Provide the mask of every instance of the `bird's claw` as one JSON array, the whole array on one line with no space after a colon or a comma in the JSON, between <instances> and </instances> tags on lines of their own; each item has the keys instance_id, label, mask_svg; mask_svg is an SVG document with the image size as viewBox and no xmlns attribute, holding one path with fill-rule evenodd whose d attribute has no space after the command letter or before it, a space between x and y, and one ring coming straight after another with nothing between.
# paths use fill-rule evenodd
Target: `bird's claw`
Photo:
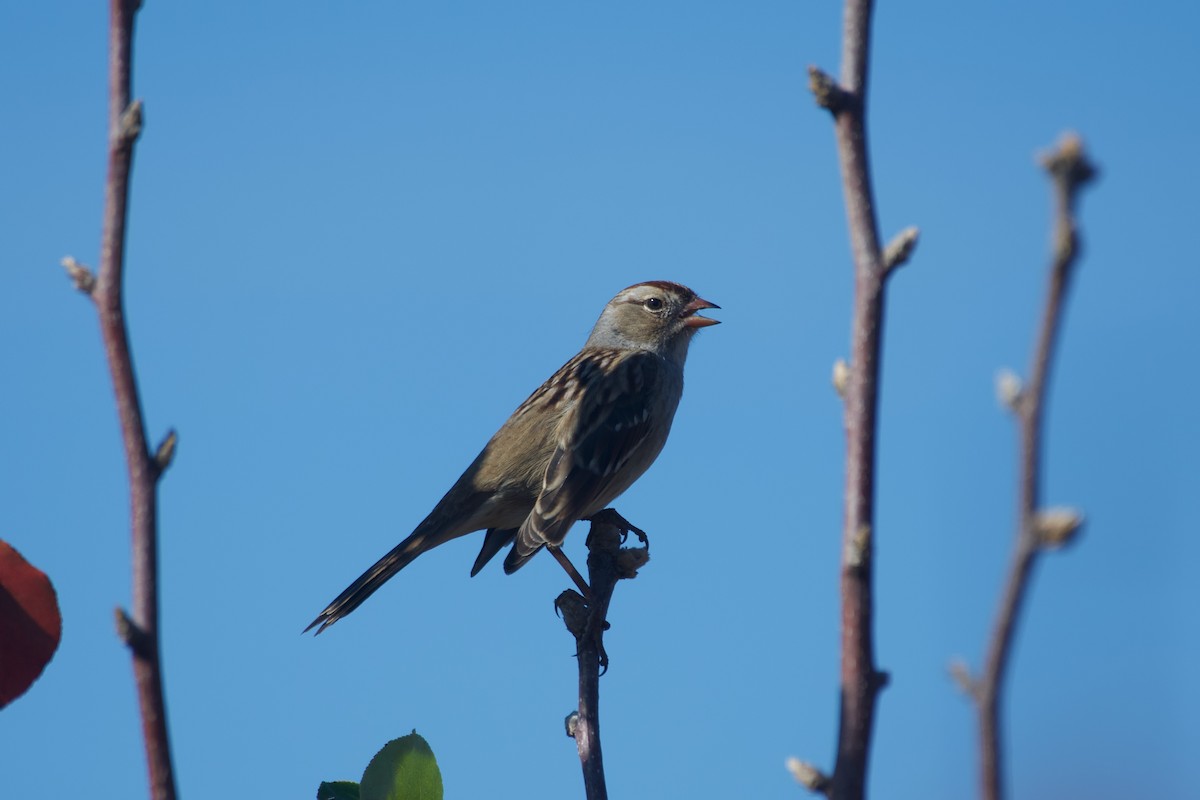
<instances>
[{"instance_id":1,"label":"bird's claw","mask_svg":"<svg viewBox=\"0 0 1200 800\"><path fill-rule=\"evenodd\" d=\"M586 598L574 589L566 589L554 601L555 612L563 620L570 633L577 638L577 657L579 654L578 643L589 634L594 637L599 664L601 669L600 674L604 674L608 667L608 658L603 642L603 633L612 627L607 620L603 620L599 626L588 629L590 609Z\"/></svg>"},{"instance_id":2,"label":"bird's claw","mask_svg":"<svg viewBox=\"0 0 1200 800\"><path fill-rule=\"evenodd\" d=\"M572 589L566 589L554 600L554 607L557 615L563 619L569 631L578 638L583 635L587 622L588 609L586 598L578 592Z\"/></svg>"},{"instance_id":3,"label":"bird's claw","mask_svg":"<svg viewBox=\"0 0 1200 800\"><path fill-rule=\"evenodd\" d=\"M606 508L588 518L587 521L611 525L620 531L622 546L627 540L629 533L634 533L648 552L649 544L648 536L645 531L632 524L613 508Z\"/></svg>"}]
</instances>

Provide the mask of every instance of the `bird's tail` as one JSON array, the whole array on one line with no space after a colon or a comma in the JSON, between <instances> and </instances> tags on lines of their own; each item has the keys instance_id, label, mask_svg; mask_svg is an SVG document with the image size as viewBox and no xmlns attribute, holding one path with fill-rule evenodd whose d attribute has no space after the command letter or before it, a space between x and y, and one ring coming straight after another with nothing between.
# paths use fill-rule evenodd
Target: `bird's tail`
<instances>
[{"instance_id":1,"label":"bird's tail","mask_svg":"<svg viewBox=\"0 0 1200 800\"><path fill-rule=\"evenodd\" d=\"M507 529L491 528L487 530L484 542L470 573L471 577L477 575L481 570L499 551L512 542L518 529Z\"/></svg>"},{"instance_id":2,"label":"bird's tail","mask_svg":"<svg viewBox=\"0 0 1200 800\"><path fill-rule=\"evenodd\" d=\"M387 581L421 554L443 541L429 536L423 525L367 570L326 607L309 625L304 632L317 628L316 635L353 611Z\"/></svg>"}]
</instances>

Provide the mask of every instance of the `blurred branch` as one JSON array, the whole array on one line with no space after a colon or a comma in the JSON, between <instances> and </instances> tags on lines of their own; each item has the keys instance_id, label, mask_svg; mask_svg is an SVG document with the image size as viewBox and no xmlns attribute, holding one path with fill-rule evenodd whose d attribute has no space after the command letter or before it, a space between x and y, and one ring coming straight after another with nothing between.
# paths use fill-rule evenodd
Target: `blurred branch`
<instances>
[{"instance_id":1,"label":"blurred branch","mask_svg":"<svg viewBox=\"0 0 1200 800\"><path fill-rule=\"evenodd\" d=\"M810 86L817 104L833 114L854 268L855 282L850 365L835 367L834 382L844 401L847 448L842 567L841 704L836 766L828 779L813 767L806 785L837 800L860 800L864 795L876 699L887 677L875 667L872 636L873 594L872 583L877 414L885 281L890 270L907 260L915 248L918 232L914 227L903 232L884 253L880 245L869 166L866 127L867 88L872 0L846 0L844 7L841 76L838 81L815 67L810 68Z\"/></svg>"},{"instance_id":2,"label":"blurred branch","mask_svg":"<svg viewBox=\"0 0 1200 800\"><path fill-rule=\"evenodd\" d=\"M95 274L69 257L62 261L75 286L94 300L113 385L130 480L132 545L132 614L117 609L118 634L131 651L147 757L151 797L155 800L175 800L176 791L167 730L158 631L157 533L156 503L157 484L174 452L176 437L172 431L153 455L149 449L124 316L123 299L123 276L129 185L134 146L142 127L142 102L131 99L131 67L134 20L140 0L110 0L108 162L99 270Z\"/></svg>"},{"instance_id":3,"label":"blurred branch","mask_svg":"<svg viewBox=\"0 0 1200 800\"><path fill-rule=\"evenodd\" d=\"M1040 502L1044 418L1049 378L1067 292L1080 249L1075 212L1079 190L1095 177L1096 170L1086 157L1080 137L1070 134L1063 137L1056 149L1043 157L1041 163L1052 179L1055 207L1053 250L1046 302L1032 358L1028 383L1024 385L1012 374L1003 372L997 386L1002 400L1017 417L1020 442L1018 521L1015 548L981 677L972 680L960 666L956 679L967 688L979 711L982 796L987 800L1001 800L1004 796L1001 706L1005 681L1017 624L1039 554L1045 550L1063 546L1076 536L1082 525L1082 515L1074 509L1041 509Z\"/></svg>"},{"instance_id":4,"label":"blurred branch","mask_svg":"<svg viewBox=\"0 0 1200 800\"><path fill-rule=\"evenodd\" d=\"M606 800L607 796L599 731L599 678L608 667L608 658L603 645L603 632L609 627L605 617L618 580L635 577L638 569L648 561L648 548L621 548L625 533L633 529L611 508L591 517L591 528L587 539L588 555L589 595L586 599L575 590L566 590L554 602L576 640L579 677L579 708L567 717L567 734L576 740L588 800Z\"/></svg>"}]
</instances>

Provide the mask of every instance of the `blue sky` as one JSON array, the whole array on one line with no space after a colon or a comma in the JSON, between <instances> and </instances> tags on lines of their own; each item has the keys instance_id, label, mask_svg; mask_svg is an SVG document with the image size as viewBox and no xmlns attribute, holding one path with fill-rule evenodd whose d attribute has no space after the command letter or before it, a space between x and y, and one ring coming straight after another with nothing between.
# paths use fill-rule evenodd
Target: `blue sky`
<instances>
[{"instance_id":1,"label":"blue sky","mask_svg":"<svg viewBox=\"0 0 1200 800\"><path fill-rule=\"evenodd\" d=\"M616 505L653 536L653 561L613 601L602 701L603 743L613 797L801 797L782 765L791 754L831 767L836 725L839 548L843 442L830 368L847 350L851 278L831 125L806 94L806 66L838 69L840 3L260 3L238 6L148 2L139 19L134 93L146 102L146 127L135 158L127 307L151 439L177 427L181 445L161 492L164 645L170 721L183 796L311 797L321 780L355 778L383 742L417 728L439 756L449 797L580 797L579 763L560 723L574 705L573 643L550 607L566 578L548 557L509 577L495 565L468 579L479 538L463 538L420 559L351 616L315 640L299 631L351 580L413 528L519 402L579 347L604 304L619 288L645 279L676 279L723 306L723 323L695 341L673 437L655 467ZM893 682L881 698L870 783L877 797L971 797L976 783L974 715L945 673L953 656L978 665L1012 544L1015 432L992 394L998 368L1024 370L1044 287L1050 199L1032 155L1068 128L1080 130L1104 173L1081 207L1087 247L1070 302L1049 412L1046 501L1083 507L1090 523L1079 545L1040 563L1016 652L1008 709L1013 797L1185 797L1198 782L1195 501L1200 490L1195 253L1198 20L1191 4L915 2L880 2L869 122L883 236L919 224L921 248L892 284L887 313L879 479L877 651ZM94 312L60 273L62 255L96 263L104 171L106 3L7 3L0 12L0 102L6 122L0 160L0 364L6 376L0 431L0 533L54 579L65 616L63 644L39 684L0 715L6 794L145 796L143 759L128 657L111 632L112 607L129 602L125 471ZM566 549L582 559L582 528Z\"/></svg>"}]
</instances>

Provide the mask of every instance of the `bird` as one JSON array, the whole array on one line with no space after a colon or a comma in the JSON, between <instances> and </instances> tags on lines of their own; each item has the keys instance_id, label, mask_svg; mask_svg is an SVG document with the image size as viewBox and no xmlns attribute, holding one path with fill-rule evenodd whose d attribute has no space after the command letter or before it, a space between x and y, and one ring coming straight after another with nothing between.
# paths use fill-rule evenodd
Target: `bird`
<instances>
[{"instance_id":1,"label":"bird","mask_svg":"<svg viewBox=\"0 0 1200 800\"><path fill-rule=\"evenodd\" d=\"M569 563L559 549L573 523L595 516L632 485L654 462L665 445L682 393L684 363L695 332L720 322L698 312L720 308L679 283L655 280L624 288L606 305L581 350L532 393L510 416L453 486L414 531L337 596L304 631L321 632L356 609L382 585L421 554L448 541L479 530L486 530L481 550L470 573L474 577L504 546L512 545L502 567L511 575L545 547L566 567ZM573 576L586 592L586 586L576 572Z\"/></svg>"}]
</instances>

